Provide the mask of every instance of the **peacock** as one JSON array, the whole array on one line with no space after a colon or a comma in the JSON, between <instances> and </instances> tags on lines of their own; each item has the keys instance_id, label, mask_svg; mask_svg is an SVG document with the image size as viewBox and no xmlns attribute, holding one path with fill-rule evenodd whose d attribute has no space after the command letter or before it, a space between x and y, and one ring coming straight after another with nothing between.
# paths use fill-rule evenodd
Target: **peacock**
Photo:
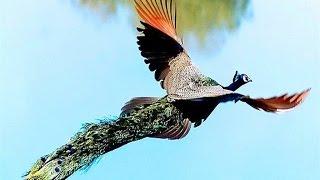
<instances>
[{"instance_id":1,"label":"peacock","mask_svg":"<svg viewBox=\"0 0 320 180\"><path fill-rule=\"evenodd\" d=\"M187 52L183 47L182 39L178 36L176 28L177 13L175 1L171 0L134 0L136 10L141 19L141 27L136 28L140 34L137 36L137 43L142 56L150 71L154 72L155 79L160 82L160 86L166 91L165 97L137 97L132 99L124 105L121 110L121 114L112 121L108 119L104 120L99 123L89 123L84 126L83 130L79 132L64 145L57 149L53 152L38 159L24 177L26 180L51 179L65 179L78 170L88 167L97 159L104 154L114 150L126 144L146 138L157 138L175 140L185 137L189 132L192 126L197 127L201 125L203 121L207 119L213 111L219 104L229 102L243 102L258 110L275 113L287 111L292 109L303 102L309 93L310 89L291 95L286 94L269 98L253 98L236 92L240 87L252 81L248 75L236 72L230 85L224 86L211 78L202 74L198 68L194 66Z\"/></svg>"},{"instance_id":2,"label":"peacock","mask_svg":"<svg viewBox=\"0 0 320 180\"><path fill-rule=\"evenodd\" d=\"M155 79L160 82L161 87L166 91L167 95L163 98L149 97L137 97L128 102L122 109L122 116L129 115L145 108L161 100L164 103L169 103L179 110L182 118L181 123L153 136L159 138L178 139L184 137L190 129L192 123L196 128L211 114L218 104L232 101L239 102L244 102L256 109L274 113L287 111L302 103L309 93L310 89L291 95L286 94L270 98L253 98L238 93L235 91L243 85L253 81L245 74L239 74L238 72L234 75L233 82L228 86L224 87L211 78L202 74L198 68L193 64L191 59L183 46L183 40L178 36L177 29L177 10L175 1L171 0L135 0L136 11L141 19L141 27L136 28L140 34L137 37L137 43L142 56L150 71L154 72Z\"/></svg>"}]
</instances>

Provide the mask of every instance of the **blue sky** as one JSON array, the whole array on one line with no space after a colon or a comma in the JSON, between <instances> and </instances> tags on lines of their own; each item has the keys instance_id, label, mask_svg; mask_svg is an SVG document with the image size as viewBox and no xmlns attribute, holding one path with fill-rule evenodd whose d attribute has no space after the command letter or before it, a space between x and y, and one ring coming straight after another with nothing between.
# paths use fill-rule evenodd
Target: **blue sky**
<instances>
[{"instance_id":1,"label":"blue sky","mask_svg":"<svg viewBox=\"0 0 320 180\"><path fill-rule=\"evenodd\" d=\"M148 139L132 143L106 155L87 172L78 172L69 179L169 179L258 180L281 180L320 179L320 121L319 100L320 82L318 72L320 65L320 17L319 11L320 3L316 0L291 0L275 1L252 0L253 17L244 21L236 32L228 35L219 52L204 51L197 48L191 48L192 40L186 42L188 51L194 62L205 74L212 77L222 84L228 84L236 70L248 74L254 82L242 88L239 92L256 97L277 95L287 92L291 93L312 87L311 95L304 104L295 110L286 114L276 115L257 111L244 104L236 104L232 103L220 105L202 126L193 130L186 138L179 141ZM144 64L136 46L136 32L132 25L128 10L120 7L117 15L106 21L73 1L46 1L34 0L26 2L0 0L0 168L0 179L21 179L21 175L41 156L50 152L64 143L86 122L92 122L101 117L112 115L118 115L123 104L133 96L163 96L164 92L159 87Z\"/></svg>"}]
</instances>

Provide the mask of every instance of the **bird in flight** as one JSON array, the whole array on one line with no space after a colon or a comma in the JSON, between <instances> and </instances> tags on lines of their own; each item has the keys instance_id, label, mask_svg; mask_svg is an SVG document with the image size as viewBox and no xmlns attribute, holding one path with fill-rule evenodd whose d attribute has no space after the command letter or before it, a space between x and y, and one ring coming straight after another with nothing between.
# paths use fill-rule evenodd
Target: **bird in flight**
<instances>
[{"instance_id":1,"label":"bird in flight","mask_svg":"<svg viewBox=\"0 0 320 180\"><path fill-rule=\"evenodd\" d=\"M144 61L148 66L150 71L154 72L155 79L160 82L161 87L166 91L167 95L163 98L151 97L137 97L126 103L122 110L121 116L143 113L153 108L157 108L157 113L164 113L162 107L168 107L164 105L167 105L173 109L177 109L177 117L181 117L181 123L149 137L172 139L179 139L185 136L189 131L192 124L196 127L206 120L218 104L232 101L245 103L256 109L274 113L287 111L292 109L303 102L309 93L310 88L302 92L290 95L286 94L269 98L255 98L237 93L236 90L245 84L252 81L246 74L239 74L238 72L234 75L233 82L228 86L223 86L211 78L203 75L197 67L193 65L192 61L183 46L182 39L178 36L177 29L177 8L174 0L134 0L136 10L141 20L141 27L136 28L139 32L137 43L142 56L146 59Z\"/></svg>"},{"instance_id":2,"label":"bird in flight","mask_svg":"<svg viewBox=\"0 0 320 180\"><path fill-rule=\"evenodd\" d=\"M223 86L211 78L203 75L197 67L193 65L191 60L183 46L183 42L177 33L176 27L177 17L175 1L171 0L134 0L136 10L141 19L142 28L137 28L140 33L137 41L141 55L145 58L144 62L149 66L150 71L154 72L155 78L160 84L167 94L163 97L138 97L134 98L125 104L117 121L98 124L90 124L86 125L83 132L80 132L65 145L59 148L54 152L43 157L35 163L25 177L27 179L65 179L82 167L89 167L96 158L121 146L133 141L139 140L146 137L175 140L185 137L191 129L192 124L196 127L200 125L212 112L219 104L231 101L239 102L243 102L256 109L274 113L287 111L292 109L303 102L309 93L310 89L291 95L286 94L269 98L252 98L236 92L236 90L245 84L251 82L251 79L245 74L236 73L231 84L227 86Z\"/></svg>"}]
</instances>

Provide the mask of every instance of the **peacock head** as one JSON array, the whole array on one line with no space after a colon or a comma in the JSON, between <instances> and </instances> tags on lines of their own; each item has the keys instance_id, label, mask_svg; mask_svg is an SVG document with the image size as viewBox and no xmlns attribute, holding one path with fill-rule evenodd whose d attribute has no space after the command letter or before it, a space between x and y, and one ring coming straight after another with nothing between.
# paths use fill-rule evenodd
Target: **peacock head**
<instances>
[{"instance_id":1,"label":"peacock head","mask_svg":"<svg viewBox=\"0 0 320 180\"><path fill-rule=\"evenodd\" d=\"M243 74L239 74L237 70L234 76L233 81L234 82L238 82L243 85L247 83L252 82L252 80L247 76L249 75Z\"/></svg>"}]
</instances>

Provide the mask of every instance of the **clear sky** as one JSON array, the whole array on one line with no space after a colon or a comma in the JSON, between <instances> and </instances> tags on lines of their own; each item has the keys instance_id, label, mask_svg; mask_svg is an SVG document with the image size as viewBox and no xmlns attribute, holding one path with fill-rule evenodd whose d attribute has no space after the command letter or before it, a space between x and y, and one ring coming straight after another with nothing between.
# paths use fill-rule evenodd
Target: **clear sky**
<instances>
[{"instance_id":1,"label":"clear sky","mask_svg":"<svg viewBox=\"0 0 320 180\"><path fill-rule=\"evenodd\" d=\"M236 104L232 103L220 105L203 125L195 129L185 138L179 141L147 139L127 145L106 155L87 172L77 172L70 178L79 180L92 179L100 180L104 179L139 180L149 179L186 180L202 179L227 180L313 180L320 179L320 82L319 78L320 58L320 4L318 0L253 0L251 4L252 17L243 21L239 29L226 38L219 52L204 51L191 45L187 46L190 55L201 70L222 84L229 84L236 69L249 75L254 82L242 88L240 92L254 97L279 95L286 92L291 93L312 87L311 95L302 106L287 114L275 115L257 111L244 104ZM18 180L39 157L51 152L64 143L80 129L82 123L92 122L101 117L112 115L118 115L123 104L134 96L163 96L164 92L159 87L140 56L136 44L136 32L132 25L128 9L119 7L117 15L107 21L74 1L51 0L47 1L35 0L28 1L0 0L0 179ZM186 44L194 44L190 37Z\"/></svg>"}]
</instances>

